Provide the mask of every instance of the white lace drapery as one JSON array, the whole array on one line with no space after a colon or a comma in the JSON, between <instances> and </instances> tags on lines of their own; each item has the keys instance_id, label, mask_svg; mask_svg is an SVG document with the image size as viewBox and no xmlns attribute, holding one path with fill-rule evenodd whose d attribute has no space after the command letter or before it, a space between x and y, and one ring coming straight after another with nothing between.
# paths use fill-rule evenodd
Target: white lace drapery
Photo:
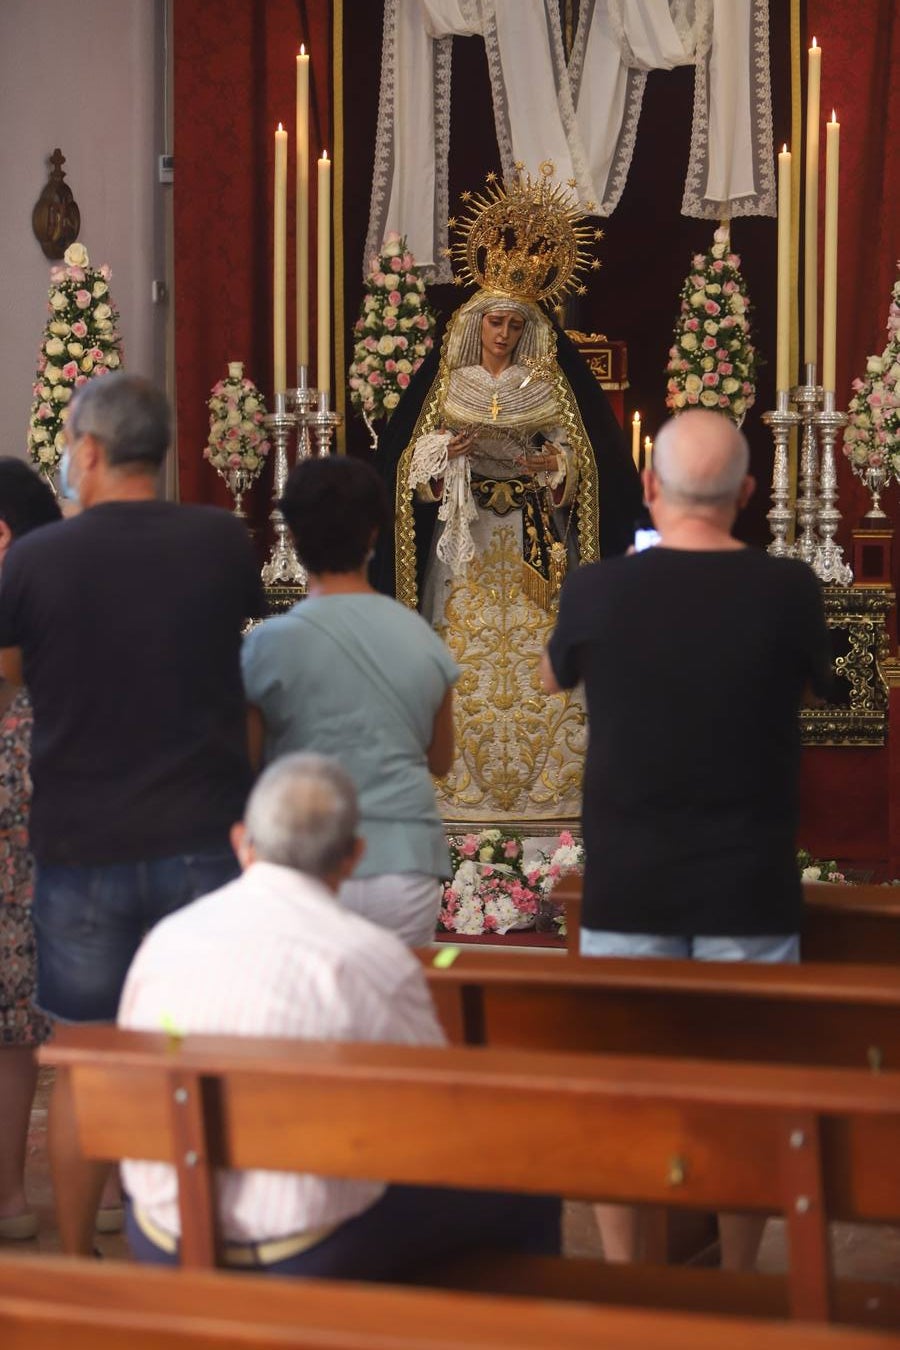
<instances>
[{"instance_id":1,"label":"white lace drapery","mask_svg":"<svg viewBox=\"0 0 900 1350\"><path fill-rule=\"evenodd\" d=\"M475 547L471 531L471 522L478 518L471 490L471 466L468 456L459 456L449 460L448 449L451 432L431 432L421 436L416 443L410 465L408 487L412 491L431 480L443 479L443 491L437 518L444 523L436 548L437 556L456 574L464 573L468 563L474 557Z\"/></svg>"},{"instance_id":2,"label":"white lace drapery","mask_svg":"<svg viewBox=\"0 0 900 1350\"><path fill-rule=\"evenodd\" d=\"M363 273L390 229L404 234L419 264L433 269L435 281L450 280L450 267L442 252L447 245L451 49L455 36L477 36L484 39L492 88L496 133L504 176L520 161L533 173L549 159L560 182L573 180L585 213L608 216L620 199L631 163L647 71L691 63L695 68L693 123L682 210L685 215L708 218L775 213L767 0L583 0L571 56L566 65L557 0L386 0L380 100L370 219Z\"/></svg>"}]
</instances>

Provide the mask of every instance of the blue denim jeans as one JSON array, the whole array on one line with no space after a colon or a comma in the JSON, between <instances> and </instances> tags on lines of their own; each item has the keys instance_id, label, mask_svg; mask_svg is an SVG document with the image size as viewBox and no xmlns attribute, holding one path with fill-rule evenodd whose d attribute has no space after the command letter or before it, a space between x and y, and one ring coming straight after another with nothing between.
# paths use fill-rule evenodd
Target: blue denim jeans
<instances>
[{"instance_id":1,"label":"blue denim jeans","mask_svg":"<svg viewBox=\"0 0 900 1350\"><path fill-rule=\"evenodd\" d=\"M689 937L623 933L581 928L580 951L582 956L640 958L693 959L704 961L741 961L761 963L798 963L800 958L799 935L751 936L701 936Z\"/></svg>"},{"instance_id":2,"label":"blue denim jeans","mask_svg":"<svg viewBox=\"0 0 900 1350\"><path fill-rule=\"evenodd\" d=\"M37 865L32 912L37 940L37 990L35 1002L42 1010L58 1020L70 1022L114 1022L126 973L145 933L162 918L237 877L240 868L230 848L211 852L107 865Z\"/></svg>"}]
</instances>

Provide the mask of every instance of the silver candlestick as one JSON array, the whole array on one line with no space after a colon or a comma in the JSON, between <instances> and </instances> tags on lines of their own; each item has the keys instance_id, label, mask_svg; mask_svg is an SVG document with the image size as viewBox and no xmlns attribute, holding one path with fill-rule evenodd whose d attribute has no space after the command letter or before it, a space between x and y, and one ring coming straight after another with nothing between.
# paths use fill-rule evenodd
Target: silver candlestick
<instances>
[{"instance_id":1,"label":"silver candlestick","mask_svg":"<svg viewBox=\"0 0 900 1350\"><path fill-rule=\"evenodd\" d=\"M274 540L268 561L263 565L261 575L265 588L296 588L298 596L305 593L307 578L306 570L299 561L291 544L288 528L278 504L284 492L288 474L288 446L292 431L297 425L297 417L287 412L285 393L277 393L275 397L275 413L265 418L265 424L271 431L275 449L273 495L273 507L270 517L273 526Z\"/></svg>"},{"instance_id":2,"label":"silver candlestick","mask_svg":"<svg viewBox=\"0 0 900 1350\"><path fill-rule=\"evenodd\" d=\"M316 449L316 454L320 457L330 454L336 430L343 420L340 414L330 411L327 391L321 390L318 394L316 410L303 414L301 419L307 436L311 433Z\"/></svg>"},{"instance_id":3,"label":"silver candlestick","mask_svg":"<svg viewBox=\"0 0 900 1350\"><path fill-rule=\"evenodd\" d=\"M812 419L821 441L820 492L820 506L818 516L820 540L813 563L814 569L822 582L846 586L853 583L852 569L844 561L841 547L834 538L841 516L836 504L837 494L837 479L834 449L837 433L847 422L847 415L835 410L835 393L829 390L824 393L822 410L816 413Z\"/></svg>"},{"instance_id":4,"label":"silver candlestick","mask_svg":"<svg viewBox=\"0 0 900 1350\"><path fill-rule=\"evenodd\" d=\"M818 487L818 458L814 419L820 401L821 391L816 382L816 369L814 364L808 363L805 367L805 383L793 389L793 400L797 407L802 428L800 471L800 495L797 502L797 517L801 532L793 550L794 554L810 564L814 564L818 542L815 531L819 508Z\"/></svg>"},{"instance_id":5,"label":"silver candlestick","mask_svg":"<svg viewBox=\"0 0 900 1350\"><path fill-rule=\"evenodd\" d=\"M312 443L306 419L307 414L313 413L318 406L319 394L317 390L309 387L307 365L298 365L298 387L287 391L287 400L289 408L297 415L297 425L298 429L296 455L296 463L312 454Z\"/></svg>"},{"instance_id":6,"label":"silver candlestick","mask_svg":"<svg viewBox=\"0 0 900 1350\"><path fill-rule=\"evenodd\" d=\"M776 392L776 410L763 414L762 420L771 427L775 442L771 499L774 504L766 516L770 524L773 541L767 551L775 557L786 557L791 555L792 547L787 541L787 535L795 517L790 505L790 484L788 446L791 429L800 421L799 415L789 409L789 395L787 390Z\"/></svg>"}]
</instances>

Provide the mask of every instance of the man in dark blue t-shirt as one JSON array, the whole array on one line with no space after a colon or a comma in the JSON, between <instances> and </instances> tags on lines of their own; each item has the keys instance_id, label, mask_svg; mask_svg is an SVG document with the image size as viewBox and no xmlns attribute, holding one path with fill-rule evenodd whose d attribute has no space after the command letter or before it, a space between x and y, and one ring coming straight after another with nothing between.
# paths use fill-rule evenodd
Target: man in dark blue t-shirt
<instances>
[{"instance_id":1,"label":"man in dark blue t-shirt","mask_svg":"<svg viewBox=\"0 0 900 1350\"><path fill-rule=\"evenodd\" d=\"M747 548L730 534L735 518L753 491L746 441L728 417L696 409L669 421L657 437L653 467L644 475L646 499L661 542L642 553L580 568L566 580L542 675L549 692L584 683L590 731L584 778L583 825L586 860L580 951L587 955L769 961L797 961L801 889L795 850L800 742L797 712L806 689L825 694L830 682L830 647L818 580L807 565ZM638 1247L637 1216L601 1206L600 1219L608 1258L632 1259ZM733 1267L751 1265L759 1235L746 1220L722 1223L723 1260Z\"/></svg>"},{"instance_id":2,"label":"man in dark blue t-shirt","mask_svg":"<svg viewBox=\"0 0 900 1350\"><path fill-rule=\"evenodd\" d=\"M242 524L223 510L158 501L157 480L169 443L169 409L164 395L143 379L115 373L87 383L72 400L62 474L84 509L78 516L35 530L12 547L4 562L0 599L0 638L6 674L23 678L33 705L31 844L36 863L33 911L38 947L38 1003L49 1015L67 1021L114 1021L124 977L144 933L160 918L238 875L228 829L241 815L251 779L239 658L242 623L264 611L265 603L251 542ZM50 1111L53 1164L65 1166L69 1141L60 1111ZM90 1234L63 1234L69 1249L90 1250Z\"/></svg>"}]
</instances>

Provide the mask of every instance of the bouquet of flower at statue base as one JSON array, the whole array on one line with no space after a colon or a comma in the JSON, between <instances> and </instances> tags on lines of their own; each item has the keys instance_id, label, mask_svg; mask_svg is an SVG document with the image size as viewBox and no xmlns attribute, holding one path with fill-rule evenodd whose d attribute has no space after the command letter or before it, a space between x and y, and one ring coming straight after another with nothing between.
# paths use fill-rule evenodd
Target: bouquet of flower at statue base
<instances>
[{"instance_id":1,"label":"bouquet of flower at statue base","mask_svg":"<svg viewBox=\"0 0 900 1350\"><path fill-rule=\"evenodd\" d=\"M838 869L835 860L826 860L816 859L806 850L802 849L797 852L797 863L800 870L802 882L820 882L834 884L847 884L846 876Z\"/></svg>"},{"instance_id":2,"label":"bouquet of flower at statue base","mask_svg":"<svg viewBox=\"0 0 900 1350\"><path fill-rule=\"evenodd\" d=\"M843 452L857 476L864 477L867 469L884 469L888 482L892 476L900 481L900 278L894 282L887 323L888 341L882 355L867 357L865 378L857 378L851 383L854 393L848 405L848 423L843 435Z\"/></svg>"},{"instance_id":3,"label":"bouquet of flower at statue base","mask_svg":"<svg viewBox=\"0 0 900 1350\"><path fill-rule=\"evenodd\" d=\"M740 269L740 257L730 250L730 231L722 225L715 232L710 253L693 255L692 269L682 288L680 310L669 355L666 404L674 413L695 406L725 413L739 424L755 400L757 357L750 335L750 307L745 284Z\"/></svg>"},{"instance_id":4,"label":"bouquet of flower at statue base","mask_svg":"<svg viewBox=\"0 0 900 1350\"><path fill-rule=\"evenodd\" d=\"M49 476L57 466L65 446L64 426L68 416L68 405L76 389L90 379L118 369L122 364L118 313L109 294L110 268L105 264L98 269L91 268L87 251L81 243L75 242L65 251L63 264L51 268L48 298L48 317L41 345L27 435L28 452L38 469Z\"/></svg>"},{"instance_id":5,"label":"bouquet of flower at statue base","mask_svg":"<svg viewBox=\"0 0 900 1350\"><path fill-rule=\"evenodd\" d=\"M262 471L270 448L265 429L266 406L262 395L253 382L243 374L243 362L229 362L228 375L213 386L208 402L210 417L209 441L202 455L232 484L240 474L240 490L244 492Z\"/></svg>"},{"instance_id":6,"label":"bouquet of flower at statue base","mask_svg":"<svg viewBox=\"0 0 900 1350\"><path fill-rule=\"evenodd\" d=\"M361 314L354 326L355 342L353 359L348 372L351 403L372 431L371 422L381 417L389 418L432 345L436 319L425 295L425 284L406 245L406 239L393 232L385 239L379 256L372 259Z\"/></svg>"},{"instance_id":7,"label":"bouquet of flower at statue base","mask_svg":"<svg viewBox=\"0 0 900 1350\"><path fill-rule=\"evenodd\" d=\"M523 840L519 834L489 828L479 833L451 837L449 841L453 874L451 881L445 884L440 923L445 930L467 935L490 933L504 934L513 929L533 926L559 878L567 873L581 868L584 854L569 832L562 832L553 853L538 853L528 864L524 860Z\"/></svg>"}]
</instances>

